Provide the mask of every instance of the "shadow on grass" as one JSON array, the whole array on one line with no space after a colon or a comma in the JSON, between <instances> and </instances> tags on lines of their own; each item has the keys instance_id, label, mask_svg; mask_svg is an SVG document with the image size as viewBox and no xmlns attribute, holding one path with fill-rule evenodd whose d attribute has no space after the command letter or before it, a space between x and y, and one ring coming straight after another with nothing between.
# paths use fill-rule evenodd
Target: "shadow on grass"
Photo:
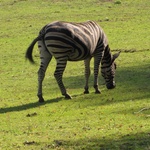
<instances>
[{"instance_id":1,"label":"shadow on grass","mask_svg":"<svg viewBox=\"0 0 150 150\"><path fill-rule=\"evenodd\" d=\"M113 94L111 96L114 98L113 103L123 101L127 101L133 99L140 100L146 98L150 98L150 66L148 65L143 65L136 67L125 68L121 68L117 70L117 77L116 75L117 81L117 88L113 90ZM60 101L65 98L62 97L60 98L58 98L49 100L45 100L45 102L41 104L37 102L26 104L18 106L9 107L5 108L0 108L0 113L5 113L9 112L20 111L33 108L38 107L41 105L42 105L59 102ZM70 77L63 78L67 84L66 85L66 87L70 87L73 89L81 87L83 83L84 76L72 76ZM107 100L102 102L100 101L99 101L93 105L96 105L109 104L109 100L108 102ZM118 94L122 93L122 96L118 99L112 96L114 96ZM107 94L107 90L106 93L105 91L106 95L103 96L103 92L100 96L100 100L102 97L106 99ZM91 79L89 82L90 85L93 84ZM102 81L100 78L100 89ZM89 105L93 104L91 100ZM87 96L91 97L91 93ZM130 97L129 94L129 93L131 93ZM78 97L77 95L74 97ZM117 99L116 101L114 100Z\"/></svg>"},{"instance_id":2,"label":"shadow on grass","mask_svg":"<svg viewBox=\"0 0 150 150\"><path fill-rule=\"evenodd\" d=\"M133 97L133 101L135 99L139 99L150 98L150 67L147 63L147 65L137 65L139 66L125 68L118 70L117 75L117 81L119 88L120 91L121 89L122 94L127 95L131 93L134 93L131 95L136 97Z\"/></svg>"},{"instance_id":3,"label":"shadow on grass","mask_svg":"<svg viewBox=\"0 0 150 150\"><path fill-rule=\"evenodd\" d=\"M133 135L134 134L128 134L121 137L116 138L115 134L114 136L114 139L109 139L104 137L100 138L90 138L89 136L86 138L78 140L74 140L70 139L70 140L61 139L57 139L53 141L54 142L50 144L46 144L45 148L48 147L54 149L56 148L61 149L72 149L77 150L81 149L88 150L149 150L150 148L150 132L145 132L147 133L137 133Z\"/></svg>"},{"instance_id":4,"label":"shadow on grass","mask_svg":"<svg viewBox=\"0 0 150 150\"><path fill-rule=\"evenodd\" d=\"M128 67L122 67L117 69L116 74L116 88L111 90L107 90L106 86L104 85L104 81L101 76L99 79L99 87L100 89L104 89L104 93L106 93L105 95L107 96L107 94L111 93L111 95L115 101L115 96L118 97L118 95L121 95L119 100L117 97L117 102L122 101L135 100L133 99L140 100L146 98L150 98L150 66L148 63L143 65L142 66L142 62L141 65L134 66ZM84 76L77 76L73 77L63 78L66 83L66 85L69 89L70 86L72 89L81 88L84 86ZM94 91L93 86L93 75L92 75L89 81L89 86L90 90ZM100 96L101 97L103 97L103 90ZM82 94L82 91L81 92ZM91 91L90 92L91 94ZM90 97L90 94L89 95Z\"/></svg>"},{"instance_id":5,"label":"shadow on grass","mask_svg":"<svg viewBox=\"0 0 150 150\"><path fill-rule=\"evenodd\" d=\"M56 103L62 100L64 98L60 97L62 98L58 98L54 99L56 98L49 100L47 100L44 102L43 103L35 102L27 104L22 104L24 105L10 107L4 108L0 108L0 112L1 114L4 113L10 112L21 111L34 108L39 107L39 106L53 103Z\"/></svg>"}]
</instances>

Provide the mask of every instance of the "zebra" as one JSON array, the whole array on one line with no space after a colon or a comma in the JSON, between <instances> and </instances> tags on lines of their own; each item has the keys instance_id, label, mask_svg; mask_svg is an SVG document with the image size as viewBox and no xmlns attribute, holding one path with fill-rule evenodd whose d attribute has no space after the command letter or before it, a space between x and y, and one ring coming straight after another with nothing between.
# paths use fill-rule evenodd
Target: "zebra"
<instances>
[{"instance_id":1,"label":"zebra","mask_svg":"<svg viewBox=\"0 0 150 150\"><path fill-rule=\"evenodd\" d=\"M90 21L79 23L60 21L56 21L46 25L40 30L39 34L32 42L28 48L25 56L31 63L35 63L32 56L32 52L35 44L37 41L40 54L41 63L38 72L38 91L37 95L40 102L44 102L42 91L42 83L44 79L46 70L53 56L57 62L55 73L54 71L54 76L60 89L62 95L67 99L73 98L67 93L66 89L62 80L63 73L66 67L68 61L79 61L84 60L85 70L85 81L84 94L88 94L89 90L88 81L91 73L90 68L90 61L93 56L94 58L94 83L95 93L101 93L98 86L98 77L100 65L101 62L101 73L105 80L107 89L111 89L115 87L115 81L114 79L115 75L116 65L114 61L119 56L120 52L113 55L111 53L106 35L101 27L94 21Z\"/></svg>"}]
</instances>

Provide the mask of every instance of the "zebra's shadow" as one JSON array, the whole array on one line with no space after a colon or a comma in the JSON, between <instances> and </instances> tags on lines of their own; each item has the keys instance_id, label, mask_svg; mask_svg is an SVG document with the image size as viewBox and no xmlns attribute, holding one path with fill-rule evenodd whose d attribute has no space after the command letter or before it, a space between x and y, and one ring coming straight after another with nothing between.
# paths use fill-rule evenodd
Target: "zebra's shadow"
<instances>
[{"instance_id":1,"label":"zebra's shadow","mask_svg":"<svg viewBox=\"0 0 150 150\"><path fill-rule=\"evenodd\" d=\"M46 100L45 102L41 103L37 102L39 101L35 102L26 104L15 106L3 108L0 108L0 114L11 112L21 111L34 108L38 107L42 105L53 103L56 103L64 99L63 97L58 97L60 98L49 99L51 100Z\"/></svg>"},{"instance_id":2,"label":"zebra's shadow","mask_svg":"<svg viewBox=\"0 0 150 150\"><path fill-rule=\"evenodd\" d=\"M118 91L124 93L124 101L127 101L131 99L127 96L129 91L128 92L128 88L130 88L133 94L134 96L135 94L135 99L140 100L146 98L150 98L149 88L150 90L149 81L149 76L150 78L149 69L150 71L149 65L143 65L143 66L123 68L119 68L117 71L117 77L116 75L117 81L117 89L113 91L117 93ZM64 97L62 96L59 97L50 99L46 99L44 103L39 103L38 101L26 104L15 106L3 108L0 108L0 114L11 112L21 111L38 107L41 105L44 105L53 103L57 103L60 101L64 100ZM67 88L70 87L75 89L80 88L82 88L84 84L84 75L81 75L79 76L65 77L64 80L67 84L66 83ZM81 94L75 95L70 95L73 97L77 97L84 94L82 92L81 90ZM89 78L91 78L89 81L90 87L93 82L92 81L93 75ZM99 80L100 85L104 83L103 82L100 77ZM121 98L116 101L117 102L123 101L122 100L122 98ZM137 95L137 91L141 94L139 95L138 93ZM90 104L91 106L91 102L90 100ZM138 77L137 75L138 73Z\"/></svg>"}]
</instances>

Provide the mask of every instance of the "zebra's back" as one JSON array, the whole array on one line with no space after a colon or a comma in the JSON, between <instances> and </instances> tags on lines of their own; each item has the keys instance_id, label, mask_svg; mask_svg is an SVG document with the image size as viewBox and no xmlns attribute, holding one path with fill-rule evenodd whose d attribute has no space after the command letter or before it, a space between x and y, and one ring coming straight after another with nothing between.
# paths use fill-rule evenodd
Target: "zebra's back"
<instances>
[{"instance_id":1,"label":"zebra's back","mask_svg":"<svg viewBox=\"0 0 150 150\"><path fill-rule=\"evenodd\" d=\"M64 54L68 56L68 60L73 61L86 59L89 55L93 55L93 54L97 48L97 47L101 46L103 50L103 46L107 44L104 39L105 34L104 34L103 30L99 27L99 25L92 21L90 21L83 23L74 23L64 22L56 21L58 22L54 22L47 25L42 29L45 33L45 37L44 38L46 46L49 51L56 59Z\"/></svg>"}]
</instances>

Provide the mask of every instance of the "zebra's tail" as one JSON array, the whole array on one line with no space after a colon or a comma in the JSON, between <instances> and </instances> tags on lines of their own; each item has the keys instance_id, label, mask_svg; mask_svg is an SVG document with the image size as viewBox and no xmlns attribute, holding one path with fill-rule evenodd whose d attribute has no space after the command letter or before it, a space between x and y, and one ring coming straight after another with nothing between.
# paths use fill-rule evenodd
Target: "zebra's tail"
<instances>
[{"instance_id":1,"label":"zebra's tail","mask_svg":"<svg viewBox=\"0 0 150 150\"><path fill-rule=\"evenodd\" d=\"M30 62L34 64L35 63L33 59L32 54L34 46L38 40L40 40L43 36L43 34L39 34L39 36L35 38L27 49L25 56L26 59L29 59Z\"/></svg>"},{"instance_id":2,"label":"zebra's tail","mask_svg":"<svg viewBox=\"0 0 150 150\"><path fill-rule=\"evenodd\" d=\"M34 64L35 63L33 59L32 54L35 43L39 40L39 36L33 40L29 47L28 46L25 56L27 60L28 58L30 62Z\"/></svg>"}]
</instances>

